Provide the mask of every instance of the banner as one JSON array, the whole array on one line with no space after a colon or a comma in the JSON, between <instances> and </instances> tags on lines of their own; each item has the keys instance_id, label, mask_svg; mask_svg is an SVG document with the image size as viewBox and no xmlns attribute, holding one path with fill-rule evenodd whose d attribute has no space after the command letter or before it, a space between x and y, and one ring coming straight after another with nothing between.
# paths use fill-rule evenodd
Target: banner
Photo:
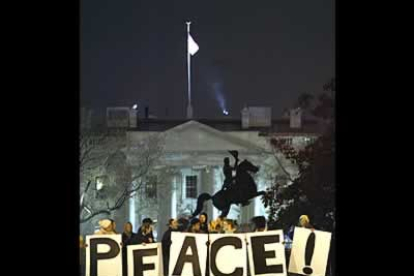
<instances>
[{"instance_id":1,"label":"banner","mask_svg":"<svg viewBox=\"0 0 414 276\"><path fill-rule=\"evenodd\" d=\"M161 243L151 243L153 244L127 245L127 256L128 272L128 276L163 276L163 269L162 248Z\"/></svg>"},{"instance_id":2,"label":"banner","mask_svg":"<svg viewBox=\"0 0 414 276\"><path fill-rule=\"evenodd\" d=\"M245 234L210 234L210 254L209 258L210 270L210 275L213 276L247 276L247 251L245 238Z\"/></svg>"},{"instance_id":3,"label":"banner","mask_svg":"<svg viewBox=\"0 0 414 276\"><path fill-rule=\"evenodd\" d=\"M331 234L332 233L307 229L305 228L295 227L289 266L289 272L305 275L320 276L325 276L331 240Z\"/></svg>"},{"instance_id":4,"label":"banner","mask_svg":"<svg viewBox=\"0 0 414 276\"><path fill-rule=\"evenodd\" d=\"M199 234L175 232L171 232L171 241L169 269L169 276L205 276L208 268L211 276L247 276L250 268L250 276L286 276L288 272L304 275L325 276L331 241L331 233L295 227L293 242L288 271L286 265L284 235L282 230L241 234ZM122 276L122 264L121 235L93 235L86 237L86 276ZM163 276L163 264L162 245L158 243L142 245L127 245L127 264L128 276ZM210 243L207 242L210 235ZM207 267L207 257L209 261Z\"/></svg>"},{"instance_id":5,"label":"banner","mask_svg":"<svg viewBox=\"0 0 414 276\"><path fill-rule=\"evenodd\" d=\"M93 235L89 236L86 236L86 276L122 276L122 267L121 244L122 239L120 235Z\"/></svg>"},{"instance_id":6,"label":"banner","mask_svg":"<svg viewBox=\"0 0 414 276\"><path fill-rule=\"evenodd\" d=\"M170 253L169 276L186 276L190 275L195 276L205 276L207 256L207 248L208 234L196 234L188 233L172 232L171 237L172 245L171 243Z\"/></svg>"},{"instance_id":7,"label":"banner","mask_svg":"<svg viewBox=\"0 0 414 276\"><path fill-rule=\"evenodd\" d=\"M258 232L245 234L248 245L249 263L250 271L252 276L259 275L286 276L287 274L285 254L285 248L283 244L284 238L283 230L274 230L276 231Z\"/></svg>"}]
</instances>

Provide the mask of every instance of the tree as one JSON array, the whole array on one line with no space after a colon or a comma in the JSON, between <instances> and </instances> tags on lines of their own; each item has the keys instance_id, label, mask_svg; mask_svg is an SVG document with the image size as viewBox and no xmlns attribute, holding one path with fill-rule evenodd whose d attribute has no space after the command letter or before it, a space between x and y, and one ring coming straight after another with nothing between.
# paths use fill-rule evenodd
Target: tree
<instances>
[{"instance_id":1,"label":"tree","mask_svg":"<svg viewBox=\"0 0 414 276\"><path fill-rule=\"evenodd\" d=\"M80 140L80 220L81 223L91 222L93 225L95 219L102 215L110 216L115 211L120 209L131 196L145 185L149 180L152 170L157 163L162 152L163 144L163 138L158 135L153 135L141 141L139 145L135 145L131 147L126 147L126 132L123 130L102 130L82 129Z\"/></svg>"},{"instance_id":2,"label":"tree","mask_svg":"<svg viewBox=\"0 0 414 276\"><path fill-rule=\"evenodd\" d=\"M119 130L97 129L92 129L89 127L82 127L80 134L80 148L79 158L80 180L80 221L85 222L94 217L96 212L96 206L98 201L92 200L92 198L97 198L99 189L102 188L97 185L101 185L105 175L106 175L106 166L110 158L116 155L122 149L124 132Z\"/></svg>"},{"instance_id":3,"label":"tree","mask_svg":"<svg viewBox=\"0 0 414 276\"><path fill-rule=\"evenodd\" d=\"M297 107L298 107L305 110L309 108L310 108L311 103L314 97L312 94L308 93L303 93L298 97L297 104L296 103Z\"/></svg>"},{"instance_id":4,"label":"tree","mask_svg":"<svg viewBox=\"0 0 414 276\"><path fill-rule=\"evenodd\" d=\"M305 214L310 215L312 222L319 229L329 231L333 231L335 219L335 135L335 113L334 98L335 81L333 78L328 84L324 86L324 92L318 98L318 102L312 112L316 116L320 119L324 126L323 134L313 143L298 151L284 141L276 139L271 140L273 147L284 154L289 159L297 165L299 172L297 176L293 177L292 181L283 183L278 181L269 189L263 199L266 205L270 205L269 217L269 221L275 223L279 227L286 229L297 222L300 215ZM302 96L301 99L310 99L306 96Z\"/></svg>"}]
</instances>

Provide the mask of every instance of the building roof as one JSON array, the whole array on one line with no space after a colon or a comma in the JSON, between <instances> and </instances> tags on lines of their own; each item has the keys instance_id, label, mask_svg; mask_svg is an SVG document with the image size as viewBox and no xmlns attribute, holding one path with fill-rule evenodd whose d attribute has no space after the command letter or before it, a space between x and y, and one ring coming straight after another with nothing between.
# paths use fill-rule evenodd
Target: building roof
<instances>
[{"instance_id":1,"label":"building roof","mask_svg":"<svg viewBox=\"0 0 414 276\"><path fill-rule=\"evenodd\" d=\"M320 127L317 121L313 120L302 120L302 128L291 128L289 119L282 119L272 120L272 125L269 127L252 127L245 129L242 128L242 123L240 119L194 119L195 121L221 131L258 131L265 135L272 133L307 134L320 133ZM139 119L137 128L130 128L129 131L164 131L189 122L191 119L182 120L170 119Z\"/></svg>"}]
</instances>

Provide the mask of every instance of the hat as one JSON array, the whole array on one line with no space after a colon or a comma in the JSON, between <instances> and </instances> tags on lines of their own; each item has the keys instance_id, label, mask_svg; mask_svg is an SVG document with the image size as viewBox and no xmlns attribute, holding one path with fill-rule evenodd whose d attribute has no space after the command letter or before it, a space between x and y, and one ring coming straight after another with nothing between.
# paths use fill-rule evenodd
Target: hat
<instances>
[{"instance_id":1,"label":"hat","mask_svg":"<svg viewBox=\"0 0 414 276\"><path fill-rule=\"evenodd\" d=\"M154 224L154 223L151 218L144 218L142 222L143 224L147 223L150 224Z\"/></svg>"},{"instance_id":2,"label":"hat","mask_svg":"<svg viewBox=\"0 0 414 276\"><path fill-rule=\"evenodd\" d=\"M256 216L251 219L251 221L255 226L255 228L265 228L266 226L266 220L264 216Z\"/></svg>"},{"instance_id":3,"label":"hat","mask_svg":"<svg viewBox=\"0 0 414 276\"><path fill-rule=\"evenodd\" d=\"M104 229L108 228L112 223L112 221L108 219L104 219L99 221L99 226Z\"/></svg>"}]
</instances>

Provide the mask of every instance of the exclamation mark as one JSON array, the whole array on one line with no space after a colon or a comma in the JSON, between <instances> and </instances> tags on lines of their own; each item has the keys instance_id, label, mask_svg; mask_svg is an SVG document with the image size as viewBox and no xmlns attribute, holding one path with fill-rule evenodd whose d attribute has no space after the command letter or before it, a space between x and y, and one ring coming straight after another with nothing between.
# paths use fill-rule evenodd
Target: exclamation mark
<instances>
[{"instance_id":1,"label":"exclamation mark","mask_svg":"<svg viewBox=\"0 0 414 276\"><path fill-rule=\"evenodd\" d=\"M314 251L315 243L315 237L316 239L315 233L312 232L309 236L306 244L305 255L305 267L303 268L303 272L308 275L312 274L313 273L313 269L310 267L311 265L313 255Z\"/></svg>"}]
</instances>

